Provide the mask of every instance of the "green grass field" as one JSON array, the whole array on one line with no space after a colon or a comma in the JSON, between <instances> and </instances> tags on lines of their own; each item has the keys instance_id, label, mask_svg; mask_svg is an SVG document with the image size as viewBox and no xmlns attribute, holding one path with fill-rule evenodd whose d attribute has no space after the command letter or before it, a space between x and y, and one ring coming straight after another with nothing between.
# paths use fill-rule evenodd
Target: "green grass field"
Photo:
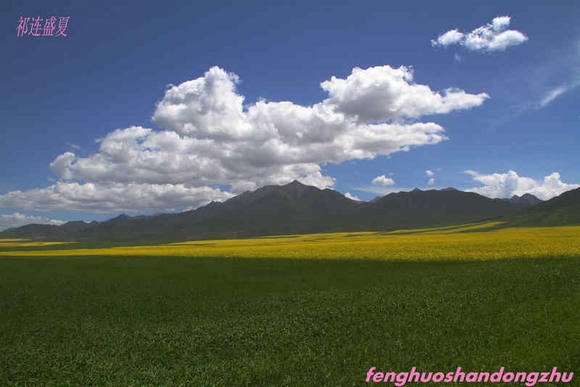
<instances>
[{"instance_id":1,"label":"green grass field","mask_svg":"<svg viewBox=\"0 0 580 387\"><path fill-rule=\"evenodd\" d=\"M0 257L0 384L59 385L180 385L361 385L371 365L383 370L406 371L415 366L426 371L452 371L458 366L475 371L496 371L501 365L515 371L544 371L556 366L561 370L578 371L580 363L580 260L575 256L556 258L469 260L420 260L309 259L142 257L136 256Z\"/></svg>"}]
</instances>

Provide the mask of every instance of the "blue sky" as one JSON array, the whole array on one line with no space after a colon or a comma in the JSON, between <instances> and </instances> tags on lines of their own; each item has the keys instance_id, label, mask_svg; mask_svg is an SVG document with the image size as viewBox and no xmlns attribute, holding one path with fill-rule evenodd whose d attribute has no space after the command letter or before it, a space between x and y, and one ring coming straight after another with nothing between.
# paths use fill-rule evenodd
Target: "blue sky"
<instances>
[{"instance_id":1,"label":"blue sky","mask_svg":"<svg viewBox=\"0 0 580 387\"><path fill-rule=\"evenodd\" d=\"M547 199L580 184L578 148L580 137L580 5L577 1L539 2L327 1L261 2L145 2L5 2L0 8L2 27L0 146L0 229L28 221L105 219L122 212L133 214L183 210L266 184L281 184L295 178L367 200L392 191L449 187L474 190L495 198L530 192ZM16 36L19 17L70 16L66 37Z\"/></svg>"}]
</instances>

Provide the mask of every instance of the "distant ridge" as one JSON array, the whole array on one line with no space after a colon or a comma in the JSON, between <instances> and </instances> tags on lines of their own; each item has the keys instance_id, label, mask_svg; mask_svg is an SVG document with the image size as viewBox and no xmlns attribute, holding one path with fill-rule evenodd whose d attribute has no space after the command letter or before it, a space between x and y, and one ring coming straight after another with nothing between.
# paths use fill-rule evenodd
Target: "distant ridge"
<instances>
[{"instance_id":1,"label":"distant ridge","mask_svg":"<svg viewBox=\"0 0 580 387\"><path fill-rule=\"evenodd\" d=\"M510 202L515 203L526 205L534 205L538 204L542 202L542 200L531 194L527 193L525 195L519 196L515 195L508 199Z\"/></svg>"},{"instance_id":2,"label":"distant ridge","mask_svg":"<svg viewBox=\"0 0 580 387\"><path fill-rule=\"evenodd\" d=\"M331 189L320 189L294 181L288 184L279 186L266 186L251 192L245 192L224 202L213 202L197 209L181 213L131 217L124 214L103 222L70 222L60 226L46 225L29 225L0 232L0 238L20 238L89 241L150 241L225 238L300 233L371 230L386 230L459 224L501 218L515 223L530 224L538 217L545 217L545 212L556 211L569 201L564 193L561 199L543 203L531 194L509 199L491 199L475 193L459 191L453 188L426 191L415 189L409 192L392 193L369 202L361 202L350 199ZM580 223L577 215L556 215L558 219L565 218L568 225ZM541 214L534 212L535 208L542 208Z\"/></svg>"},{"instance_id":3,"label":"distant ridge","mask_svg":"<svg viewBox=\"0 0 580 387\"><path fill-rule=\"evenodd\" d=\"M506 218L511 225L534 226L553 226L576 225L580 225L580 187L566 192L552 199L524 209Z\"/></svg>"},{"instance_id":4,"label":"distant ridge","mask_svg":"<svg viewBox=\"0 0 580 387\"><path fill-rule=\"evenodd\" d=\"M373 220L373 225L377 227L385 226L397 228L407 228L465 223L497 218L509 214L529 205L527 202L514 201L503 199L491 199L475 193L462 191L452 188L446 188L439 190L425 190L415 189L409 192L402 192L392 193L374 201L368 209L369 215Z\"/></svg>"}]
</instances>

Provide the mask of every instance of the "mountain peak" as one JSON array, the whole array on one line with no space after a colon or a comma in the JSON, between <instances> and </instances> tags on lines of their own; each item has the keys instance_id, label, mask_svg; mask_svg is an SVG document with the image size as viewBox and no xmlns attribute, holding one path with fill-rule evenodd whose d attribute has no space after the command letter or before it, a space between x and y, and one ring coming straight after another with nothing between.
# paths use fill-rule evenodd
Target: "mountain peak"
<instances>
[{"instance_id":1,"label":"mountain peak","mask_svg":"<svg viewBox=\"0 0 580 387\"><path fill-rule=\"evenodd\" d=\"M294 180L286 185L278 186L272 186L273 188L285 193L290 194L294 196L300 197L302 195L306 192L311 191L321 191L317 187L306 185L296 180Z\"/></svg>"},{"instance_id":2,"label":"mountain peak","mask_svg":"<svg viewBox=\"0 0 580 387\"><path fill-rule=\"evenodd\" d=\"M306 185L302 183L295 179L291 182L283 186L291 187L306 186Z\"/></svg>"},{"instance_id":3,"label":"mountain peak","mask_svg":"<svg viewBox=\"0 0 580 387\"><path fill-rule=\"evenodd\" d=\"M105 222L112 222L125 221L130 219L130 215L129 217L128 215L124 213L119 215L118 216L108 220L108 221Z\"/></svg>"},{"instance_id":4,"label":"mountain peak","mask_svg":"<svg viewBox=\"0 0 580 387\"><path fill-rule=\"evenodd\" d=\"M509 199L508 199L510 202L525 205L534 205L542 202L543 201L532 194L528 193L524 193L526 194L520 195L522 196L514 195Z\"/></svg>"}]
</instances>

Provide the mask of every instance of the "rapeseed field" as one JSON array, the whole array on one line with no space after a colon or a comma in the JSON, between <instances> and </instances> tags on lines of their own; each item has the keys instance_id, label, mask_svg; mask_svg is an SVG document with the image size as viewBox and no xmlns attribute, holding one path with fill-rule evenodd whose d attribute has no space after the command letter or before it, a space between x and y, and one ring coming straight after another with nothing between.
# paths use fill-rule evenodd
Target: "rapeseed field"
<instances>
[{"instance_id":1,"label":"rapeseed field","mask_svg":"<svg viewBox=\"0 0 580 387\"><path fill-rule=\"evenodd\" d=\"M580 257L580 226L563 227L497 228L498 222L459 226L378 232L350 232L276 236L239 239L190 241L143 246L129 246L98 248L74 248L74 245L54 249L46 248L59 242L38 242L18 240L0 241L0 256L169 256L193 257L260 258L356 259L397 260L486 260L512 258L535 258ZM1 251L3 246L11 247L10 251Z\"/></svg>"}]
</instances>

